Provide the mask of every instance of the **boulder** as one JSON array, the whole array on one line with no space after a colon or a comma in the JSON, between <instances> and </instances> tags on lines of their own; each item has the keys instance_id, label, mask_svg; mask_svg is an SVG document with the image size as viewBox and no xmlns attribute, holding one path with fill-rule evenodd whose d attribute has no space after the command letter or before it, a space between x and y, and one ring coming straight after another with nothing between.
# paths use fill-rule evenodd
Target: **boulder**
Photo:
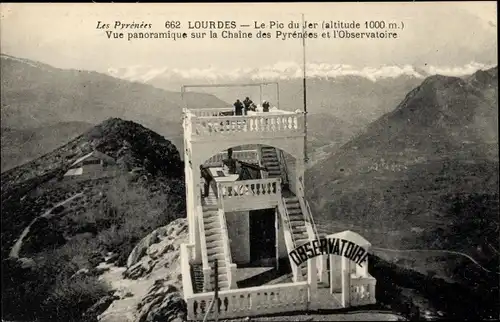
<instances>
[{"instance_id":1,"label":"boulder","mask_svg":"<svg viewBox=\"0 0 500 322\"><path fill-rule=\"evenodd\" d=\"M97 317L108 308L115 299L118 299L118 297L113 295L106 295L88 309L85 312L82 317L83 317L85 321L97 321Z\"/></svg>"},{"instance_id":2,"label":"boulder","mask_svg":"<svg viewBox=\"0 0 500 322\"><path fill-rule=\"evenodd\" d=\"M149 234L140 241L134 248L130 254L127 260L127 267L130 267L134 265L139 262L142 257L147 254L147 249L152 245L157 243L160 241L160 237L164 234L165 227L160 227Z\"/></svg>"},{"instance_id":3,"label":"boulder","mask_svg":"<svg viewBox=\"0 0 500 322\"><path fill-rule=\"evenodd\" d=\"M147 260L149 261L141 261L130 267L124 272L123 271L123 276L124 278L135 279L146 276L148 274L152 271L156 263L151 260Z\"/></svg>"},{"instance_id":4,"label":"boulder","mask_svg":"<svg viewBox=\"0 0 500 322\"><path fill-rule=\"evenodd\" d=\"M187 321L187 306L178 289L163 279L159 279L152 285L147 294L138 305L138 315L137 322L160 322Z\"/></svg>"}]
</instances>

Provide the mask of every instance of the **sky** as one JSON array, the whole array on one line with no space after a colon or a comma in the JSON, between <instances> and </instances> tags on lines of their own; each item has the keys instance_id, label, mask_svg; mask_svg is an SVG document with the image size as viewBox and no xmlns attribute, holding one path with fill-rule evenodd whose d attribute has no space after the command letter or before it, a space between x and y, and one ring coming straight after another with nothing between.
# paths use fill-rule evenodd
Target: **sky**
<instances>
[{"instance_id":1,"label":"sky","mask_svg":"<svg viewBox=\"0 0 500 322\"><path fill-rule=\"evenodd\" d=\"M379 68L383 66L432 66L454 68L470 64L497 65L497 17L496 2L465 2L343 3L271 3L155 4L103 4L91 3L0 4L0 40L2 53L18 57L32 59L58 67L108 72L114 69L135 67L215 70L224 69L244 70L266 66L287 66L286 64L300 64L302 60L302 40L256 39L183 39L175 41L167 39L107 39L105 31L96 27L98 22L114 24L117 20L126 23L152 23L152 32L165 32L164 21L181 21L182 31L191 32L187 28L188 21L205 20L234 20L238 25L259 23L300 21L302 12L307 21L317 22L328 21L375 21L396 22L405 28L398 30L398 39L315 39L306 41L306 58L308 63L332 65L340 64L362 68Z\"/></svg>"}]
</instances>

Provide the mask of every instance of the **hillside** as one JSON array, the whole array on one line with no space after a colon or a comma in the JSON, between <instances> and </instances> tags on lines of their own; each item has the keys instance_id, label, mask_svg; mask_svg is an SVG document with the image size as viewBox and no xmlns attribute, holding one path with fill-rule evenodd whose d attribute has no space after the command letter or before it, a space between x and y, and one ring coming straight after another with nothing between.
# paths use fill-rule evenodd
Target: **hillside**
<instances>
[{"instance_id":1,"label":"hillside","mask_svg":"<svg viewBox=\"0 0 500 322\"><path fill-rule=\"evenodd\" d=\"M407 95L395 110L386 114L368 126L367 130L344 145L335 153L312 167L307 175L311 205L323 229L330 230L334 227L357 229L377 246L393 249L438 249L462 252L477 260L486 270L497 272L499 260L498 253L499 198L498 181L498 68L480 71L468 77L459 78L436 75L429 77ZM488 303L498 303L498 289L492 286L498 284L498 273L488 273L464 257L430 254L423 253L381 253L386 258L390 258L425 274L431 273L451 281L462 283L491 297ZM470 311L479 314L485 313L470 309Z\"/></svg>"},{"instance_id":2,"label":"hillside","mask_svg":"<svg viewBox=\"0 0 500 322\"><path fill-rule=\"evenodd\" d=\"M107 253L113 252L118 263L123 266L131 251L138 241L156 228L169 223L173 220L185 216L183 166L177 149L160 135L134 122L113 118L103 122L55 150L21 166L2 173L1 233L2 251L2 318L31 320L40 318L55 321L77 321L87 308L107 294L107 286L98 281L96 273L75 277L78 271L94 271L97 264L103 261ZM83 179L64 179L60 177L73 161L93 150L101 151L116 160L116 171L112 175ZM17 253L11 253L12 245L24 235Z\"/></svg>"},{"instance_id":3,"label":"hillside","mask_svg":"<svg viewBox=\"0 0 500 322\"><path fill-rule=\"evenodd\" d=\"M146 84L130 82L107 75L89 71L58 69L42 63L1 54L1 124L2 129L37 131L36 129L54 126L63 122L83 122L95 125L111 117L117 117L138 122L171 139L178 147L182 142L181 113L184 105L179 92L162 90ZM228 104L211 95L195 93L188 93L185 98L188 105L196 108L215 107L223 107ZM15 155L12 160L4 161L20 165L14 160L24 160L30 155L38 155L26 147L21 155ZM46 153L52 150L48 146L41 153ZM4 153L9 158L10 152ZM27 133L20 133L21 137Z\"/></svg>"},{"instance_id":4,"label":"hillside","mask_svg":"<svg viewBox=\"0 0 500 322\"><path fill-rule=\"evenodd\" d=\"M1 135L2 146L1 153L1 168L3 172L41 156L46 153L53 150L78 136L94 125L84 122L60 122L49 126L36 128L22 129L1 128Z\"/></svg>"}]
</instances>

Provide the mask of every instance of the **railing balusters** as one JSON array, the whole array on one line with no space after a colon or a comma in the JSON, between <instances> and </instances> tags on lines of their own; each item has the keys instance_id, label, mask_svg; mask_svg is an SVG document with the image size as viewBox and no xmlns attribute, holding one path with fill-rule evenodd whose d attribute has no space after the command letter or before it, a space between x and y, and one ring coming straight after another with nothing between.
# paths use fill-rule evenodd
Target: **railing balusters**
<instances>
[{"instance_id":1,"label":"railing balusters","mask_svg":"<svg viewBox=\"0 0 500 322\"><path fill-rule=\"evenodd\" d=\"M246 132L302 132L302 123L299 118L303 117L302 113L295 113L283 115L278 114L264 115L228 116L219 116L215 113L195 110L194 114L186 120L191 123L190 128L194 129L192 135L197 136L230 135L231 133Z\"/></svg>"}]
</instances>

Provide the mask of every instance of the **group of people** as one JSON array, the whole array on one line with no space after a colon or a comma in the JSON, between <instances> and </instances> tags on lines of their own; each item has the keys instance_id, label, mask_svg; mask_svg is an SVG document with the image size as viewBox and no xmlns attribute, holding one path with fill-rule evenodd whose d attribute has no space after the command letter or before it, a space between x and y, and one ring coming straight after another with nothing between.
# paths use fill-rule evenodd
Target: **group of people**
<instances>
[{"instance_id":1,"label":"group of people","mask_svg":"<svg viewBox=\"0 0 500 322\"><path fill-rule=\"evenodd\" d=\"M242 103L238 98L234 104L235 111L235 115L247 115L249 110L250 111L256 111L257 107L249 97L246 97L244 101ZM263 112L269 112L270 105L268 101L264 100L262 104L262 108Z\"/></svg>"}]
</instances>

